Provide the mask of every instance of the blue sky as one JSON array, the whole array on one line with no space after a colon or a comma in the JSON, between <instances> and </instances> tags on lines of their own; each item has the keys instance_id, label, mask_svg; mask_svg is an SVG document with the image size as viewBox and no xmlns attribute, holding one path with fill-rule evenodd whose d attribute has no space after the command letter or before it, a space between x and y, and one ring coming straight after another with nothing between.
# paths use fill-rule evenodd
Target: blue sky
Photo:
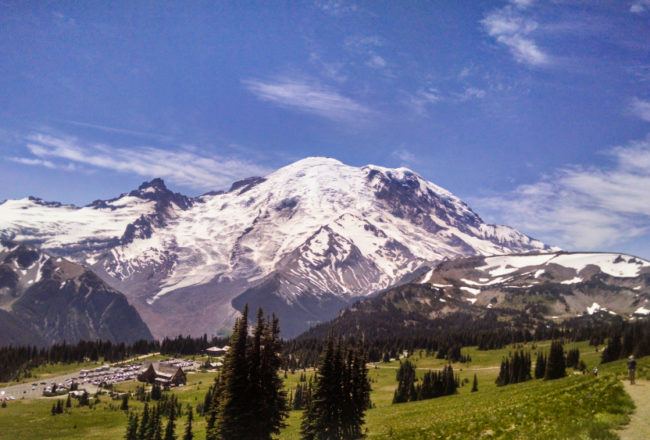
<instances>
[{"instance_id":1,"label":"blue sky","mask_svg":"<svg viewBox=\"0 0 650 440\"><path fill-rule=\"evenodd\" d=\"M228 187L234 179L264 174L306 156L326 155L358 167L370 163L393 167L406 166L460 196L487 221L508 224L544 241L572 250L617 250L650 258L650 0L619 1L535 0L451 2L388 1L356 2L318 0L309 2L90 2L0 1L0 200L33 195L78 205L124 192L153 177L163 177L172 189L191 195Z\"/></svg>"}]
</instances>

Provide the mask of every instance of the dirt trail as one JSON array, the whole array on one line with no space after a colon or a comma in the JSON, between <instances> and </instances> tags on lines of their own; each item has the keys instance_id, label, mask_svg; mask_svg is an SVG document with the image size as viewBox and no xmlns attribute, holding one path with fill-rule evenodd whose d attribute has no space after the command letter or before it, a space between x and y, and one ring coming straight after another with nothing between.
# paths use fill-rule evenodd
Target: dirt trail
<instances>
[{"instance_id":1,"label":"dirt trail","mask_svg":"<svg viewBox=\"0 0 650 440\"><path fill-rule=\"evenodd\" d=\"M650 439L650 382L646 380L637 380L635 385L630 385L629 380L624 380L625 391L631 396L634 401L636 408L634 412L631 416L631 420L624 430L620 431L619 434L622 440Z\"/></svg>"}]
</instances>

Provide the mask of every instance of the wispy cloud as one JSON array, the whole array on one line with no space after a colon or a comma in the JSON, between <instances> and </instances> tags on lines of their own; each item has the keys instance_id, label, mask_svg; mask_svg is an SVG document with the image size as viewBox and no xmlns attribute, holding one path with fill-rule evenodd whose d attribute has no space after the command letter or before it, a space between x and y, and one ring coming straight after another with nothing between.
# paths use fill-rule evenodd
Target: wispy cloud
<instances>
[{"instance_id":1,"label":"wispy cloud","mask_svg":"<svg viewBox=\"0 0 650 440\"><path fill-rule=\"evenodd\" d=\"M84 142L75 137L54 135L40 132L28 135L25 140L27 148L33 157L11 157L6 159L28 165L64 169L70 171L76 169L75 164L150 177L162 177L176 184L203 190L226 187L234 180L255 175L265 175L273 171L243 159L203 155L187 149L168 150L152 147L121 148L103 144ZM58 162L65 162L64 166Z\"/></svg>"},{"instance_id":2,"label":"wispy cloud","mask_svg":"<svg viewBox=\"0 0 650 440\"><path fill-rule=\"evenodd\" d=\"M412 153L404 149L397 149L399 150L395 150L390 154L395 158L396 158L401 161L403 165L410 165L416 162L416 156Z\"/></svg>"},{"instance_id":3,"label":"wispy cloud","mask_svg":"<svg viewBox=\"0 0 650 440\"><path fill-rule=\"evenodd\" d=\"M139 137L152 138L163 140L171 140L171 136L158 133L148 132L115 127L105 125L95 124L83 122L72 120L63 120L61 122L75 126L89 128L107 132L137 136Z\"/></svg>"},{"instance_id":4,"label":"wispy cloud","mask_svg":"<svg viewBox=\"0 0 650 440\"><path fill-rule=\"evenodd\" d=\"M282 79L275 81L248 80L242 81L249 91L264 101L268 101L283 107L314 114L334 120L346 120L368 115L372 113L370 109L354 100L343 95L331 88L324 86L319 83L293 79Z\"/></svg>"},{"instance_id":5,"label":"wispy cloud","mask_svg":"<svg viewBox=\"0 0 650 440\"><path fill-rule=\"evenodd\" d=\"M548 54L538 47L531 35L538 27L538 23L531 19L525 17L523 10L533 2L513 1L516 7L508 6L493 11L486 16L481 22L486 32L498 42L508 48L517 62L533 66L542 66L550 64L552 60Z\"/></svg>"},{"instance_id":6,"label":"wispy cloud","mask_svg":"<svg viewBox=\"0 0 650 440\"><path fill-rule=\"evenodd\" d=\"M315 5L323 11L331 15L335 16L339 16L343 14L348 13L356 12L358 9L357 5L352 1L338 0L320 0L315 2Z\"/></svg>"},{"instance_id":7,"label":"wispy cloud","mask_svg":"<svg viewBox=\"0 0 650 440\"><path fill-rule=\"evenodd\" d=\"M635 97L630 103L630 110L633 115L645 121L650 122L650 101L646 101Z\"/></svg>"},{"instance_id":8,"label":"wispy cloud","mask_svg":"<svg viewBox=\"0 0 650 440\"><path fill-rule=\"evenodd\" d=\"M467 87L463 92L457 95L458 99L462 102L474 99L483 99L486 95L485 90L480 89L473 87Z\"/></svg>"},{"instance_id":9,"label":"wispy cloud","mask_svg":"<svg viewBox=\"0 0 650 440\"><path fill-rule=\"evenodd\" d=\"M386 70L389 64L385 58L378 54L378 50L384 45L384 41L379 36L375 35L365 36L356 35L346 38L344 44L344 48L349 52L364 59L365 65L376 70Z\"/></svg>"},{"instance_id":10,"label":"wispy cloud","mask_svg":"<svg viewBox=\"0 0 650 440\"><path fill-rule=\"evenodd\" d=\"M649 10L650 10L650 0L635 0L630 7L630 12L637 14L641 14Z\"/></svg>"},{"instance_id":11,"label":"wispy cloud","mask_svg":"<svg viewBox=\"0 0 650 440\"><path fill-rule=\"evenodd\" d=\"M406 105L419 115L424 115L426 112L429 105L439 102L443 99L439 93L438 89L431 87L427 88L418 90L415 94L411 94L407 95L407 100Z\"/></svg>"},{"instance_id":12,"label":"wispy cloud","mask_svg":"<svg viewBox=\"0 0 650 440\"><path fill-rule=\"evenodd\" d=\"M507 195L474 199L473 204L502 222L512 225L551 243L572 249L596 249L650 233L650 145L650 135L642 140L611 149L605 153L613 160L611 166L597 168L571 167L559 170L532 184L520 186Z\"/></svg>"}]
</instances>

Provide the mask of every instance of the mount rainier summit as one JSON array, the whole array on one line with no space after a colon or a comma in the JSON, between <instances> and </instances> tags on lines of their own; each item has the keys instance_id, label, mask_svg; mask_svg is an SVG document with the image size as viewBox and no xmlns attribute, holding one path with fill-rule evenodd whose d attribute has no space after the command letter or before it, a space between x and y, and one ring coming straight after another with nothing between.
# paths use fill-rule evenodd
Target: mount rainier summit
<instances>
[{"instance_id":1,"label":"mount rainier summit","mask_svg":"<svg viewBox=\"0 0 650 440\"><path fill-rule=\"evenodd\" d=\"M34 197L6 201L0 205L0 233L4 238L29 244L88 267L113 288L125 294L156 337L184 334L213 334L229 327L245 303L279 315L284 336L293 336L316 323L334 317L339 310L354 301L413 278L446 258L552 251L552 248L511 228L487 224L459 198L405 168L391 169L371 165L356 168L329 158L314 157L300 160L265 177L254 177L234 183L228 192L214 191L194 198L171 192L159 178L142 184L138 189L109 200L98 200L84 207L44 201Z\"/></svg>"}]
</instances>

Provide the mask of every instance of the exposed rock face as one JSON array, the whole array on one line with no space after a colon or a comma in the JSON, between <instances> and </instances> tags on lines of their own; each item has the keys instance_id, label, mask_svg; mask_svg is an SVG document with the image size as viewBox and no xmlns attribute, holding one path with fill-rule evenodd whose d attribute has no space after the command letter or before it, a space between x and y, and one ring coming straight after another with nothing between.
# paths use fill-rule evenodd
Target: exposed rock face
<instances>
[{"instance_id":1,"label":"exposed rock face","mask_svg":"<svg viewBox=\"0 0 650 440\"><path fill-rule=\"evenodd\" d=\"M59 257L50 256L29 245L4 242L0 247L0 320L3 331L0 337L0 345L17 344L31 344L42 345L65 341L73 343L81 339L90 340L101 339L116 342L131 342L141 339L152 339L151 333L134 308L128 304L125 296L111 288L92 272L81 266Z\"/></svg>"},{"instance_id":2,"label":"exposed rock face","mask_svg":"<svg viewBox=\"0 0 650 440\"><path fill-rule=\"evenodd\" d=\"M42 245L45 250L89 266L107 283L126 294L151 328L155 336L213 333L229 326L244 303L280 314L284 337L293 335L315 323L332 317L340 307L405 280L421 267L431 266L446 258L550 250L546 245L506 226L487 225L459 198L405 168L391 169L370 165L358 169L329 158L307 158L283 168L263 178L257 176L234 183L228 192L210 192L193 199L169 191L159 178L144 184L137 190L108 201L98 201L84 208L37 204L29 199L7 201L0 206L0 234Z\"/></svg>"},{"instance_id":3,"label":"exposed rock face","mask_svg":"<svg viewBox=\"0 0 650 440\"><path fill-rule=\"evenodd\" d=\"M422 277L422 282L442 290L449 296L466 301L480 307L495 308L507 308L537 313L548 318L561 319L602 311L627 318L650 314L650 262L630 255L610 253L561 253L513 255L467 258L444 262L435 269Z\"/></svg>"}]
</instances>

